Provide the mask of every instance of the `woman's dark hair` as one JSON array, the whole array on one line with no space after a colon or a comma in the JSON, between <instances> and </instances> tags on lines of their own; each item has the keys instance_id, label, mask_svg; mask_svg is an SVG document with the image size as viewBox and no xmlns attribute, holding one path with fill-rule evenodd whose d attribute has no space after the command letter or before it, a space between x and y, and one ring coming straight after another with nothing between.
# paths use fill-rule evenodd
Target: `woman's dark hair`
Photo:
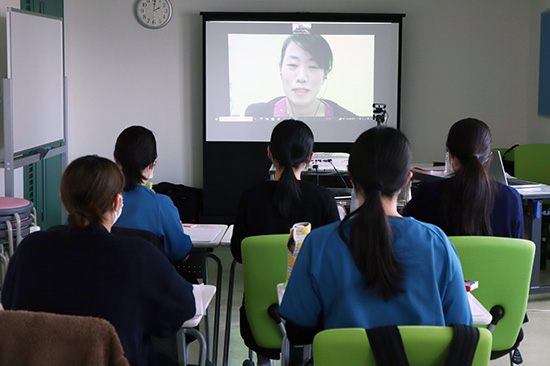
<instances>
[{"instance_id":1,"label":"woman's dark hair","mask_svg":"<svg viewBox=\"0 0 550 366\"><path fill-rule=\"evenodd\" d=\"M278 182L274 197L274 203L279 213L283 216L288 216L294 203L298 203L301 198L300 187L294 173L293 169L298 167L309 160L313 151L314 137L310 128L302 121L287 119L276 125L272 132L269 146L272 158L274 159L280 168L284 169Z\"/></svg>"},{"instance_id":2,"label":"woman's dark hair","mask_svg":"<svg viewBox=\"0 0 550 366\"><path fill-rule=\"evenodd\" d=\"M118 137L115 145L114 158L121 167L125 177L126 181L125 191L131 191L149 177L143 177L142 171L155 161L157 157L156 142L153 132L141 126L131 126L122 131Z\"/></svg>"},{"instance_id":3,"label":"woman's dark hair","mask_svg":"<svg viewBox=\"0 0 550 366\"><path fill-rule=\"evenodd\" d=\"M89 155L77 159L70 163L63 173L60 185L60 196L63 204L69 213L68 218L68 224L72 227L81 227L89 225L90 223L101 224L107 211L112 209L117 194L121 193L124 187L124 177L122 173L115 163L105 158Z\"/></svg>"},{"instance_id":4,"label":"woman's dark hair","mask_svg":"<svg viewBox=\"0 0 550 366\"><path fill-rule=\"evenodd\" d=\"M399 191L406 183L409 176L411 160L411 152L408 140L400 131L389 127L376 127L363 132L352 146L349 162L349 172L354 184L356 191L364 197L365 201L359 208L346 216L339 226L339 235L346 243L358 268L366 277L366 286L372 288L375 293L386 301L393 295L403 291L401 284L403 278L399 262L393 251L391 226L382 204L382 196L391 197ZM344 232L344 228L349 219L355 216L355 220L351 221L351 233L349 239Z\"/></svg>"},{"instance_id":5,"label":"woman's dark hair","mask_svg":"<svg viewBox=\"0 0 550 366\"><path fill-rule=\"evenodd\" d=\"M287 38L283 44L281 51L280 64L280 68L282 67L287 47L292 42L294 43L304 50L311 54L312 58L324 71L325 76L332 70L333 62L333 54L327 41L320 34L292 34Z\"/></svg>"},{"instance_id":6,"label":"woman's dark hair","mask_svg":"<svg viewBox=\"0 0 550 366\"><path fill-rule=\"evenodd\" d=\"M449 131L446 144L449 151L460 162L461 168L449 179L445 198L446 208L450 213L451 223L454 235L492 235L491 222L490 218L494 202L495 186L483 163L487 161L491 155L491 145L492 141L489 127L482 121L472 118L467 118L456 122Z\"/></svg>"}]
</instances>

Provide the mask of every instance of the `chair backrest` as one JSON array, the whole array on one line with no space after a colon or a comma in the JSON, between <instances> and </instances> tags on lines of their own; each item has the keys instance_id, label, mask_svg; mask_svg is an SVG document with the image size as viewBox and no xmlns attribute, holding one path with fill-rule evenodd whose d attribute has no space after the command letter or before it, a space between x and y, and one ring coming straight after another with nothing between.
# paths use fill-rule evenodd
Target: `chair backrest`
<instances>
[{"instance_id":1,"label":"chair backrest","mask_svg":"<svg viewBox=\"0 0 550 366\"><path fill-rule=\"evenodd\" d=\"M313 357L315 366L351 365L358 366L375 366L376 364L365 329L359 328L346 328L325 330L316 335L313 342ZM417 326L400 326L399 329L408 361L411 366L444 366L451 346L453 335L453 327ZM490 332L486 329L480 329L480 336L472 366L485 366L489 365L492 338Z\"/></svg>"},{"instance_id":2,"label":"chair backrest","mask_svg":"<svg viewBox=\"0 0 550 366\"><path fill-rule=\"evenodd\" d=\"M129 365L114 327L108 321L99 318L24 311L0 311L0 365L22 365L67 366L78 365L87 366L125 366Z\"/></svg>"},{"instance_id":3,"label":"chair backrest","mask_svg":"<svg viewBox=\"0 0 550 366\"><path fill-rule=\"evenodd\" d=\"M504 310L504 316L498 323L493 331L493 350L497 351L510 349L514 345L525 316L530 286L531 276L535 252L535 245L530 240L495 237L469 236L449 237L457 250L462 266L464 279L478 281L479 287L472 293L489 312L495 306L500 305Z\"/></svg>"},{"instance_id":4,"label":"chair backrest","mask_svg":"<svg viewBox=\"0 0 550 366\"><path fill-rule=\"evenodd\" d=\"M514 150L514 175L521 179L546 184L550 184L550 144L526 144L517 146Z\"/></svg>"},{"instance_id":5,"label":"chair backrest","mask_svg":"<svg viewBox=\"0 0 550 366\"><path fill-rule=\"evenodd\" d=\"M164 243L163 239L152 232L147 230L129 228L119 227L111 227L111 233L117 235L132 237L138 237L144 239L148 241L157 247L165 256L167 255L164 247Z\"/></svg>"},{"instance_id":6,"label":"chair backrest","mask_svg":"<svg viewBox=\"0 0 550 366\"><path fill-rule=\"evenodd\" d=\"M286 246L289 234L278 234L247 237L241 242L242 252L244 298L247 317L254 339L258 345L265 348L280 349L282 340L282 335L275 322L268 314L268 308L273 304L278 304L277 285L286 281L288 254Z\"/></svg>"}]
</instances>

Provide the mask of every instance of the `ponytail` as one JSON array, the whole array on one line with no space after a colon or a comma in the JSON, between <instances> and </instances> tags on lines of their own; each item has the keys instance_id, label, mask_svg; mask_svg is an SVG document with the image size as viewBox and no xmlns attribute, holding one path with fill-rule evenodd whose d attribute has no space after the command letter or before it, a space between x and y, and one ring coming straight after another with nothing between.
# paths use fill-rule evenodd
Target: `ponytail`
<instances>
[{"instance_id":1,"label":"ponytail","mask_svg":"<svg viewBox=\"0 0 550 366\"><path fill-rule=\"evenodd\" d=\"M272 133L269 147L272 158L279 168L283 170L275 191L273 198L273 202L280 215L287 217L292 211L293 207L301 202L301 192L299 183L293 171L309 160L313 149L313 134L310 128L303 122L296 120L284 120L275 127Z\"/></svg>"},{"instance_id":2,"label":"ponytail","mask_svg":"<svg viewBox=\"0 0 550 366\"><path fill-rule=\"evenodd\" d=\"M449 221L453 228L453 235L477 235L492 236L491 218L494 202L496 187L483 163L489 159L491 152L491 136L489 128L484 122L472 118L468 118L456 122L450 129L447 140L447 148L460 163L460 167L453 177L449 178L444 200L446 210L449 214Z\"/></svg>"},{"instance_id":3,"label":"ponytail","mask_svg":"<svg viewBox=\"0 0 550 366\"><path fill-rule=\"evenodd\" d=\"M386 301L393 295L404 291L400 285L404 278L401 272L399 262L393 251L391 227L387 216L384 211L381 198L381 192L373 190L366 194L364 204L340 223L339 230L340 237L346 242L356 265L360 272L364 274L367 280L366 287L372 288L376 294ZM345 238L343 229L347 222L355 213L357 217L352 223L350 239Z\"/></svg>"},{"instance_id":4,"label":"ponytail","mask_svg":"<svg viewBox=\"0 0 550 366\"><path fill-rule=\"evenodd\" d=\"M375 127L363 133L357 140L352 148L349 161L350 174L354 182L356 190L362 194L365 200L359 208L346 216L339 226L339 235L346 244L358 269L366 277L366 287L371 289L386 302L391 297L404 291L401 285L404 279L399 261L393 251L392 232L388 217L385 212L382 201L382 196L391 197L401 189L407 181L411 158L409 143L403 134L393 128L383 127ZM345 234L345 228L351 225L349 239Z\"/></svg>"},{"instance_id":5,"label":"ponytail","mask_svg":"<svg viewBox=\"0 0 550 366\"><path fill-rule=\"evenodd\" d=\"M486 169L476 156L466 160L454 176L449 179L445 200L452 222L453 231L454 235L473 235L492 236L491 215L494 204L495 188L494 183L491 179Z\"/></svg>"},{"instance_id":6,"label":"ponytail","mask_svg":"<svg viewBox=\"0 0 550 366\"><path fill-rule=\"evenodd\" d=\"M273 199L278 212L284 217L288 216L292 209L293 205L299 203L301 199L301 193L299 183L295 176L292 166L286 165L278 182Z\"/></svg>"}]
</instances>

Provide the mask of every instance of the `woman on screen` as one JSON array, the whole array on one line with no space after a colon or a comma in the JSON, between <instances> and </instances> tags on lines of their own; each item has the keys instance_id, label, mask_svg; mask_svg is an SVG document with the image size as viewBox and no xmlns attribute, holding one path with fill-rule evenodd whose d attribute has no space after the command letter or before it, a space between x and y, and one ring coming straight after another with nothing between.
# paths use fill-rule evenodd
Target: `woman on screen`
<instances>
[{"instance_id":1,"label":"woman on screen","mask_svg":"<svg viewBox=\"0 0 550 366\"><path fill-rule=\"evenodd\" d=\"M356 115L328 99L318 98L319 93L326 82L328 75L332 69L333 61L333 53L328 43L321 35L305 33L293 34L286 39L282 47L279 67L283 90L285 95L264 103L258 103L248 106L245 112L245 116L262 117L356 117Z\"/></svg>"}]
</instances>

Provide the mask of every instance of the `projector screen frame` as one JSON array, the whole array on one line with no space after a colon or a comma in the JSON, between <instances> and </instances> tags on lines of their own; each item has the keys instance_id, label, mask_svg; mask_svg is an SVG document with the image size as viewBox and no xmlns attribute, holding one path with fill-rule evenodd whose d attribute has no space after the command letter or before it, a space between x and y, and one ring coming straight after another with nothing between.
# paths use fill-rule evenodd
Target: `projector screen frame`
<instances>
[{"instance_id":1,"label":"projector screen frame","mask_svg":"<svg viewBox=\"0 0 550 366\"><path fill-rule=\"evenodd\" d=\"M264 141L207 141L207 126L206 121L207 115L206 34L207 21L237 21L264 22L268 21L307 22L369 22L398 23L397 99L396 111L389 117L395 121L394 127L400 129L402 48L402 37L403 19L406 15L402 13L320 13L298 12L294 13L276 12L270 13L248 12L200 12L203 19L203 158L203 181L204 193L203 214L201 218L202 222L219 222L232 223L240 195L247 189L269 178L268 171L270 163L265 152L268 142ZM315 142L314 151L339 152L349 152L352 142L333 141L327 142ZM385 101L374 100L375 103L385 103Z\"/></svg>"}]
</instances>

